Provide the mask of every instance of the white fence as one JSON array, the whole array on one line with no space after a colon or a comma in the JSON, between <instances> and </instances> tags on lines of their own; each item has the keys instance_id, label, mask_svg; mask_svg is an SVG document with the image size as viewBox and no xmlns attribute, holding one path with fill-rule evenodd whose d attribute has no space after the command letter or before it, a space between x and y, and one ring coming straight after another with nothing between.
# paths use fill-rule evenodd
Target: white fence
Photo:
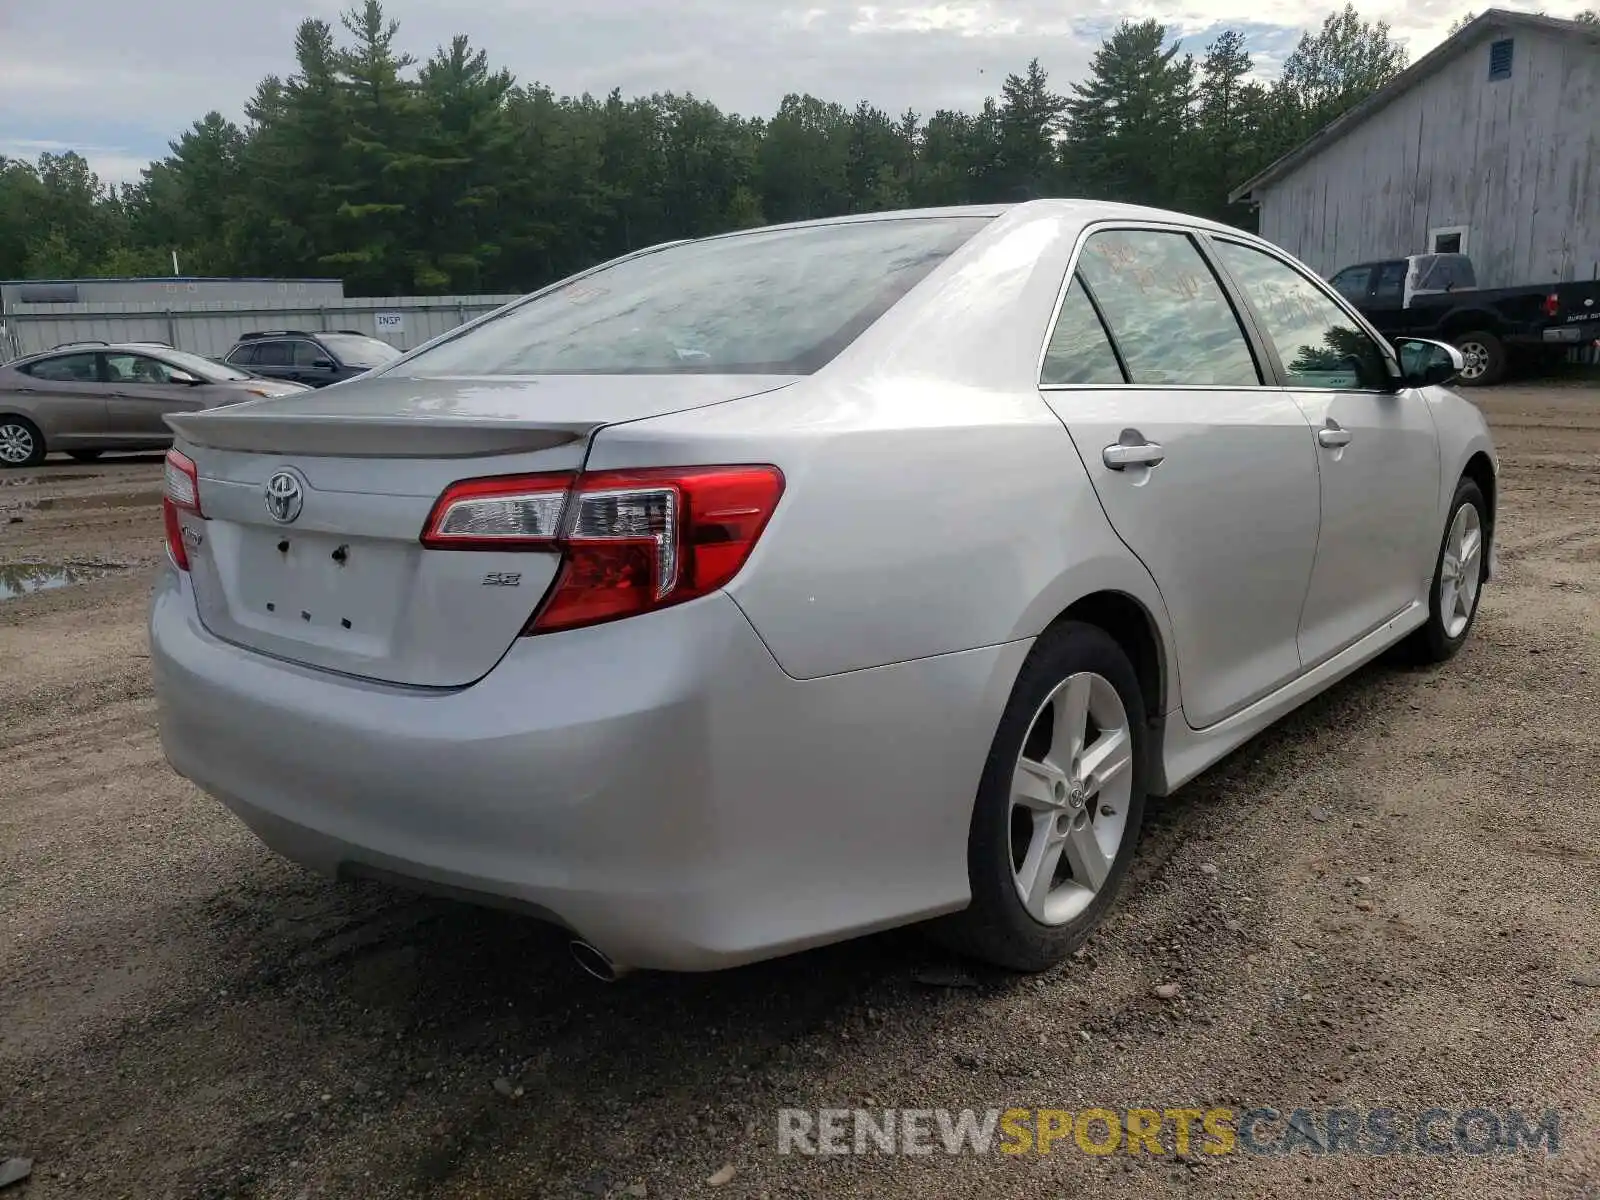
<instances>
[{"instance_id":1,"label":"white fence","mask_svg":"<svg viewBox=\"0 0 1600 1200\"><path fill-rule=\"evenodd\" d=\"M117 342L158 341L208 357L221 358L245 332L274 329L317 331L350 330L376 336L405 351L519 297L508 294L430 297L349 298L319 303L289 302L279 305L226 302L171 304L159 302L113 302L66 304L11 304L0 315L0 361L73 342L92 341Z\"/></svg>"}]
</instances>

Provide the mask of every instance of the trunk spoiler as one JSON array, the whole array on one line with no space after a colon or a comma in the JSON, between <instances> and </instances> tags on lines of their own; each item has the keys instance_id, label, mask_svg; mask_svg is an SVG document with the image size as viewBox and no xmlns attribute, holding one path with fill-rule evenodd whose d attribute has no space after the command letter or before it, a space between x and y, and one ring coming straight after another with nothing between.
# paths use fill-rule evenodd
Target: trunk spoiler
<instances>
[{"instance_id":1,"label":"trunk spoiler","mask_svg":"<svg viewBox=\"0 0 1600 1200\"><path fill-rule=\"evenodd\" d=\"M191 446L219 450L309 457L390 458L461 458L538 452L588 438L604 421L592 420L554 422L538 420L523 422L491 417L453 416L315 414L254 411L247 406L231 407L165 416L167 424Z\"/></svg>"}]
</instances>

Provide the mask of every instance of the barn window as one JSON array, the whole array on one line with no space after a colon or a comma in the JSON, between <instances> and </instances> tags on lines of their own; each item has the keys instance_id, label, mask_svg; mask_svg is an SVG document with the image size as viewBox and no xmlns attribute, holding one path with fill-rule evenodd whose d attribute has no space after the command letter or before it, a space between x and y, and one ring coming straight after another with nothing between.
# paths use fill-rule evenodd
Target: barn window
<instances>
[{"instance_id":1,"label":"barn window","mask_svg":"<svg viewBox=\"0 0 1600 1200\"><path fill-rule=\"evenodd\" d=\"M1514 50L1514 39L1505 39L1493 43L1490 48L1490 62L1489 77L1491 81L1503 80L1512 77Z\"/></svg>"}]
</instances>

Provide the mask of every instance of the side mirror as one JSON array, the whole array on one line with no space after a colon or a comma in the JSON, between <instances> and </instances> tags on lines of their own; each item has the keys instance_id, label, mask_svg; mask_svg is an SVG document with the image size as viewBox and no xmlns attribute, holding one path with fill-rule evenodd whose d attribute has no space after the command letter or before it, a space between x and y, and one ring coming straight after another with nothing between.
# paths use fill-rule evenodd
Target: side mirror
<instances>
[{"instance_id":1,"label":"side mirror","mask_svg":"<svg viewBox=\"0 0 1600 1200\"><path fill-rule=\"evenodd\" d=\"M184 384L194 386L205 382L191 373L179 370L170 370L168 376L171 383Z\"/></svg>"},{"instance_id":2,"label":"side mirror","mask_svg":"<svg viewBox=\"0 0 1600 1200\"><path fill-rule=\"evenodd\" d=\"M313 364L315 369L330 371L336 370L336 365L333 360L326 358L318 358Z\"/></svg>"},{"instance_id":3,"label":"side mirror","mask_svg":"<svg viewBox=\"0 0 1600 1200\"><path fill-rule=\"evenodd\" d=\"M1393 343L1399 356L1405 385L1414 389L1448 384L1456 379L1465 368L1465 358L1459 349L1445 343L1429 339L1401 338Z\"/></svg>"}]
</instances>

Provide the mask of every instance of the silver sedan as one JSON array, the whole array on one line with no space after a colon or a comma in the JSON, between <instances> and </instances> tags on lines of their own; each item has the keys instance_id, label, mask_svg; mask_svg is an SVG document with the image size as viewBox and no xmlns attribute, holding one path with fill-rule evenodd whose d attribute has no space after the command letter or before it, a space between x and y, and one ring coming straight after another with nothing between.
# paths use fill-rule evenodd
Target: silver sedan
<instances>
[{"instance_id":1,"label":"silver sedan","mask_svg":"<svg viewBox=\"0 0 1600 1200\"><path fill-rule=\"evenodd\" d=\"M165 508L171 566L157 582L149 617L161 734L168 759L286 856L331 875L376 877L528 911L569 928L580 963L607 979L633 968L712 970L917 921L963 951L1015 970L1043 970L1075 949L1114 901L1136 849L1147 797L1167 793L1390 646L1439 663L1467 639L1491 565L1499 468L1484 420L1447 386L1463 366L1458 352L1431 342L1386 343L1313 272L1255 236L1172 213L1084 201L878 214L729 234L640 252L551 286L336 389L173 416Z\"/></svg>"}]
</instances>

